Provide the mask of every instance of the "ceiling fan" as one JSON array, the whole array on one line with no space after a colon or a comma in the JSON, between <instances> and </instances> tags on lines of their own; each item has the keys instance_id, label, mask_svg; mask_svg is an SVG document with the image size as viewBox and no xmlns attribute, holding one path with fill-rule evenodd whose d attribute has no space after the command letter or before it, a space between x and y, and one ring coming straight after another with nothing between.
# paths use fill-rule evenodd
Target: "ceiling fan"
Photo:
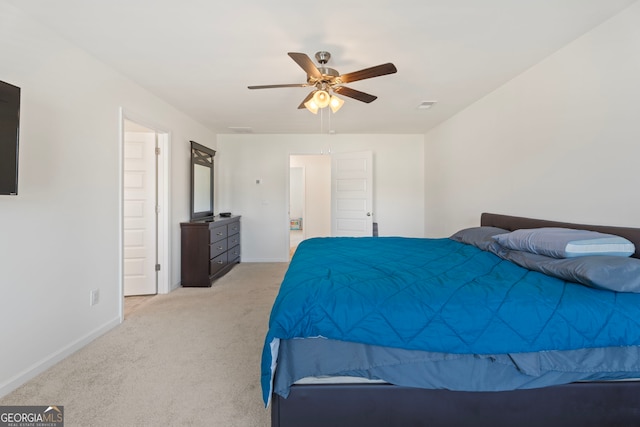
<instances>
[{"instance_id":1,"label":"ceiling fan","mask_svg":"<svg viewBox=\"0 0 640 427\"><path fill-rule=\"evenodd\" d=\"M316 66L310 58L304 53L291 52L287 53L307 74L307 83L248 86L249 89L283 88L290 87L316 87L299 105L298 109L306 108L316 115L319 108L330 106L334 114L345 102L331 93L343 95L368 104L378 98L373 95L353 89L342 85L350 82L396 73L398 69L391 63L387 63L353 72L341 75L334 69L326 66L331 56L330 52L320 51L315 54L315 58L320 65Z\"/></svg>"}]
</instances>

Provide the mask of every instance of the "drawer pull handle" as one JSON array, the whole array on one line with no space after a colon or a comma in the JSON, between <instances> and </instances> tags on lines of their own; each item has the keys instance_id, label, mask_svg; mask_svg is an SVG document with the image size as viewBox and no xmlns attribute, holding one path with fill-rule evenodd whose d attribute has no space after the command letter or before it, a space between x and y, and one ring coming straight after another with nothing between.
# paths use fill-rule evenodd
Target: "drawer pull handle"
<instances>
[{"instance_id":1,"label":"drawer pull handle","mask_svg":"<svg viewBox=\"0 0 640 427\"><path fill-rule=\"evenodd\" d=\"M219 236L223 235L223 232L217 232L217 234L215 235Z\"/></svg>"},{"instance_id":2,"label":"drawer pull handle","mask_svg":"<svg viewBox=\"0 0 640 427\"><path fill-rule=\"evenodd\" d=\"M217 261L218 264L222 264L225 263L221 260Z\"/></svg>"},{"instance_id":3,"label":"drawer pull handle","mask_svg":"<svg viewBox=\"0 0 640 427\"><path fill-rule=\"evenodd\" d=\"M224 247L221 246L217 247L217 250L223 250L223 248Z\"/></svg>"}]
</instances>

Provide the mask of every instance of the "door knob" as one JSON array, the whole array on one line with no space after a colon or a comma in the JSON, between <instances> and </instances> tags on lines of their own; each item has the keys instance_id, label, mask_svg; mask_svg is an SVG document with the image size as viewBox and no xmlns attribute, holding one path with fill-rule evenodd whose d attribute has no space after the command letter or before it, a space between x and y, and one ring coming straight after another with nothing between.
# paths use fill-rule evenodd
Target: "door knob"
<instances>
[{"instance_id":1,"label":"door knob","mask_svg":"<svg viewBox=\"0 0 640 427\"><path fill-rule=\"evenodd\" d=\"M366 212L368 213L365 215L370 216L372 215L371 212Z\"/></svg>"}]
</instances>

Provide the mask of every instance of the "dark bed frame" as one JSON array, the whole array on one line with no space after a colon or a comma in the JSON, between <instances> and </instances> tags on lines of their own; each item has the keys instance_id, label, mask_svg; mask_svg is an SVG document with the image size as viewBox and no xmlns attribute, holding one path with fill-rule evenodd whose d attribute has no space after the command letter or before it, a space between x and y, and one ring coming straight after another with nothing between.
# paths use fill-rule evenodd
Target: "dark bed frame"
<instances>
[{"instance_id":1,"label":"dark bed frame","mask_svg":"<svg viewBox=\"0 0 640 427\"><path fill-rule=\"evenodd\" d=\"M601 427L640 426L640 381L620 381L616 382L584 382L534 389L499 392L464 392L401 387L388 384L351 384L293 385L287 399L273 393L271 407L271 427L349 427L436 426L547 427L586 426ZM481 225L498 227L510 230L543 227L563 227L584 229L619 235L635 243L636 251L633 257L640 258L640 229L623 227L584 225L486 213L481 215Z\"/></svg>"}]
</instances>

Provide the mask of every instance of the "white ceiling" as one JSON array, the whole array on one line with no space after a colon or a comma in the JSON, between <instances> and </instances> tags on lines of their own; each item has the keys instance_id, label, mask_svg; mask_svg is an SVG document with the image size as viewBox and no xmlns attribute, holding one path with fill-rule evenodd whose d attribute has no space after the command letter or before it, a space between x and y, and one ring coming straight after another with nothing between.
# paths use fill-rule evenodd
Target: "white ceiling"
<instances>
[{"instance_id":1,"label":"white ceiling","mask_svg":"<svg viewBox=\"0 0 640 427\"><path fill-rule=\"evenodd\" d=\"M424 133L628 6L636 0L337 0L314 2L295 0L92 0L8 0L67 39L218 133L234 133L233 128L250 128L253 133L313 133L333 131L337 133ZM395 74L354 82L347 86L378 96L377 101L367 104L348 98L340 112L331 115L327 108L316 116L297 107L311 88L248 90L247 85L305 83L305 72L286 53L303 52L312 57L321 49L333 54L329 66L345 73L388 62L393 62L399 71ZM434 100L438 103L429 110L416 109L421 102Z\"/></svg>"}]
</instances>

